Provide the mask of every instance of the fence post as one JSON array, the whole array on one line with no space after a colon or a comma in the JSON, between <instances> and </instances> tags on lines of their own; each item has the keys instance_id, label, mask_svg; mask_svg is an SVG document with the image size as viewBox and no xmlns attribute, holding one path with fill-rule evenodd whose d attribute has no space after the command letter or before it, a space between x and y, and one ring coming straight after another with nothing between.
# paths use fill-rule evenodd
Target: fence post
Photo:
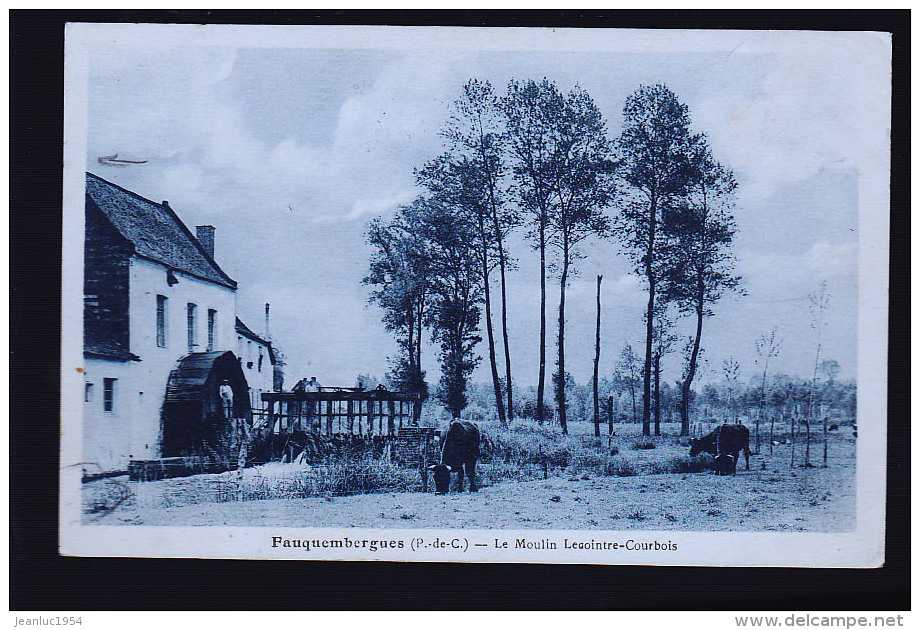
<instances>
[{"instance_id":1,"label":"fence post","mask_svg":"<svg viewBox=\"0 0 920 630\"><path fill-rule=\"evenodd\" d=\"M614 397L613 396L608 396L607 403L608 427L608 435L613 435L614 411L613 412Z\"/></svg>"},{"instance_id":2,"label":"fence post","mask_svg":"<svg viewBox=\"0 0 920 630\"><path fill-rule=\"evenodd\" d=\"M806 442L805 461L804 465L806 468L811 466L810 461L810 420L806 418L804 422L805 422L806 434Z\"/></svg>"},{"instance_id":3,"label":"fence post","mask_svg":"<svg viewBox=\"0 0 920 630\"><path fill-rule=\"evenodd\" d=\"M770 431L770 456L773 457L774 437L774 433L775 413L771 414Z\"/></svg>"}]
</instances>

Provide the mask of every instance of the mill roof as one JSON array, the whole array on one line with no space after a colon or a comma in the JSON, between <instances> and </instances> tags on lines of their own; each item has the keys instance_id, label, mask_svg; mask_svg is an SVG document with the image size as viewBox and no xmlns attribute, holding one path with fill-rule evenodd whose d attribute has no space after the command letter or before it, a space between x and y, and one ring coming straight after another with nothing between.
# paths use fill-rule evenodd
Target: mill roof
<instances>
[{"instance_id":1,"label":"mill roof","mask_svg":"<svg viewBox=\"0 0 920 630\"><path fill-rule=\"evenodd\" d=\"M166 202L157 203L105 180L91 173L86 173L86 189L87 203L93 203L123 237L133 245L136 255L153 261L195 277L234 289L238 284L225 273Z\"/></svg>"}]
</instances>

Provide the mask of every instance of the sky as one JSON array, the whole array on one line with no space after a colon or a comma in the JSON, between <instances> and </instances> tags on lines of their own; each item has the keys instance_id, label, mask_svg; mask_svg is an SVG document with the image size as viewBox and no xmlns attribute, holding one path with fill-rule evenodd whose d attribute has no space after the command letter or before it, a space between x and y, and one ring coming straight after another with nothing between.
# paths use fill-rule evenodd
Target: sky
<instances>
[{"instance_id":1,"label":"sky","mask_svg":"<svg viewBox=\"0 0 920 630\"><path fill-rule=\"evenodd\" d=\"M395 345L362 283L370 251L363 238L369 220L388 216L419 193L412 172L444 149L438 132L468 78L488 79L501 93L509 79L550 78L564 91L577 83L591 95L606 118L609 137L619 135L625 98L643 84L666 83L689 108L694 130L707 133L715 158L732 169L739 183L734 212L738 229L734 251L746 294L725 296L704 325L705 362L699 382L718 382L725 358L738 360L745 380L756 373L754 340L775 327L784 345L770 369L810 377L815 351L807 297L825 281L831 298L822 356L840 362L842 378L855 378L858 316L859 174L865 160L858 148L871 141L857 91L871 89L862 57L839 42L820 40L812 47L772 45L681 46L673 37L592 50L496 49L496 45L439 46L435 44L397 46L373 47L373 37L344 38L342 46L312 45L310 36L281 46L269 38L184 37L166 42L130 35L92 40L87 47L86 170L155 201L167 200L189 227L206 223L216 227L216 260L238 284L238 315L254 330L263 332L263 303L272 303L271 336L287 359L286 384L314 375L326 385L352 385L357 374L384 375ZM580 383L589 380L593 367L595 277L603 273L601 374L610 374L623 343L644 346L644 289L615 240L587 244L567 293L567 366ZM536 384L539 322L539 265L532 249L517 234L510 243L518 268L509 275L509 328L515 381L524 386ZM559 282L548 279L549 363L552 357ZM436 347L427 344L422 354L429 382L437 382ZM664 378L672 382L680 377L679 352L666 358ZM147 162L123 167L100 164L97 157L111 155ZM487 361L482 362L473 380L488 380ZM680 335L690 335L691 321L678 320ZM482 42L501 41L502 33L491 31Z\"/></svg>"}]
</instances>

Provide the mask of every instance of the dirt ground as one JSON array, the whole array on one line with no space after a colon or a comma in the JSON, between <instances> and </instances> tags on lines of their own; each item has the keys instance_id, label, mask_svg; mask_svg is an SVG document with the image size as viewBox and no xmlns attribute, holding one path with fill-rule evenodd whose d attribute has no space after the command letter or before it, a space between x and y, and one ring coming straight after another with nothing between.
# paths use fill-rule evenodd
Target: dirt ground
<instances>
[{"instance_id":1,"label":"dirt ground","mask_svg":"<svg viewBox=\"0 0 920 630\"><path fill-rule=\"evenodd\" d=\"M750 471L740 466L735 476L718 476L710 472L679 474L641 474L629 477L597 476L560 471L544 480L493 483L475 493L465 492L439 496L429 492L370 494L353 496L239 501L206 490L221 483L220 474L137 484L122 478L91 482L84 487L85 523L109 525L186 526L259 526L391 528L453 528L744 531L846 532L855 528L855 439L837 434L831 445L828 468L822 468L819 448L812 452L813 468L790 467L789 446L775 445L772 458L766 453L752 457ZM685 450L675 442L671 448L627 453L638 462ZM266 472L284 475L283 465L274 464Z\"/></svg>"}]
</instances>

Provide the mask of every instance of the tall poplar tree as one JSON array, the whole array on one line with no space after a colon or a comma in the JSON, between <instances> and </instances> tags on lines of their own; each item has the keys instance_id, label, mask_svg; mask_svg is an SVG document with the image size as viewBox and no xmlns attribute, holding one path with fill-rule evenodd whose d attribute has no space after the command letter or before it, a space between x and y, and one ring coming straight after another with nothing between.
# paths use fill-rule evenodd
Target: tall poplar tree
<instances>
[{"instance_id":1,"label":"tall poplar tree","mask_svg":"<svg viewBox=\"0 0 920 630\"><path fill-rule=\"evenodd\" d=\"M732 172L714 160L703 136L696 138L690 152L690 163L693 175L685 198L667 207L663 223L667 244L664 248L668 263L663 282L664 293L669 300L675 302L680 310L695 316L696 326L681 387L681 435L689 435L689 423L690 389L697 370L704 319L713 315L712 305L720 299L726 291L744 292L740 287L741 278L734 273L735 260L731 249L735 232L735 223L732 214L734 192L737 186Z\"/></svg>"},{"instance_id":2,"label":"tall poplar tree","mask_svg":"<svg viewBox=\"0 0 920 630\"><path fill-rule=\"evenodd\" d=\"M612 151L606 136L606 124L599 110L587 92L578 87L563 95L553 83L545 79L539 85L532 81L522 84L511 81L505 103L509 142L514 156L520 205L530 211L534 220L530 234L535 240L541 259L541 315L540 374L538 384L538 417L543 417L545 359L546 253L550 248L558 275L560 292L557 331L557 369L554 376L555 396L562 432L567 433L566 371L565 358L566 290L577 260L581 258L580 243L592 235L605 235L609 228L609 221L604 212L613 198L614 190Z\"/></svg>"},{"instance_id":3,"label":"tall poplar tree","mask_svg":"<svg viewBox=\"0 0 920 630\"><path fill-rule=\"evenodd\" d=\"M499 101L504 114L509 149L512 159L518 205L530 218L527 235L540 254L540 317L539 372L537 386L536 414L539 421L545 420L546 326L546 301L547 243L550 209L554 192L551 183L551 174L555 166L556 152L556 129L554 122L560 116L564 106L563 96L547 78L539 83L532 80L521 82L512 79L509 83L506 96Z\"/></svg>"},{"instance_id":4,"label":"tall poplar tree","mask_svg":"<svg viewBox=\"0 0 920 630\"><path fill-rule=\"evenodd\" d=\"M651 426L651 388L656 300L663 270L660 252L662 213L667 207L686 193L692 178L689 157L691 141L689 109L664 85L641 87L628 98L624 109L623 130L617 141L619 175L626 187L616 227L623 244L633 260L636 272L646 280L648 295L645 317L646 337L643 376L642 422L644 435L649 435Z\"/></svg>"},{"instance_id":5,"label":"tall poplar tree","mask_svg":"<svg viewBox=\"0 0 920 630\"><path fill-rule=\"evenodd\" d=\"M420 219L424 210L422 202L417 200L411 204L400 208L392 220L386 223L377 218L369 224L366 235L367 241L374 249L369 261L369 272L362 282L373 287L369 301L380 306L384 310L383 321L386 329L395 334L399 353L390 359L390 381L400 390L418 394L422 401L428 397L428 389L422 364L422 334L428 314L431 284L431 272L426 242L420 228ZM420 412L422 406L416 405L416 415Z\"/></svg>"},{"instance_id":6,"label":"tall poplar tree","mask_svg":"<svg viewBox=\"0 0 920 630\"><path fill-rule=\"evenodd\" d=\"M499 420L502 424L506 424L506 415L513 418L512 368L507 323L507 305L506 274L511 262L506 251L505 238L518 222L517 209L507 203L506 167L504 157L504 131L497 100L490 83L472 79L464 85L461 97L454 102L451 115L441 134L450 144L446 160L453 165L453 174L442 169L422 184L439 187L438 176L452 177L473 188L468 190L458 189L451 202L474 215L478 238L483 279L485 318L490 364ZM501 326L504 354L506 407L502 394L501 380L498 374L495 336L493 331L491 274L497 265L499 273L499 285L501 297Z\"/></svg>"}]
</instances>

